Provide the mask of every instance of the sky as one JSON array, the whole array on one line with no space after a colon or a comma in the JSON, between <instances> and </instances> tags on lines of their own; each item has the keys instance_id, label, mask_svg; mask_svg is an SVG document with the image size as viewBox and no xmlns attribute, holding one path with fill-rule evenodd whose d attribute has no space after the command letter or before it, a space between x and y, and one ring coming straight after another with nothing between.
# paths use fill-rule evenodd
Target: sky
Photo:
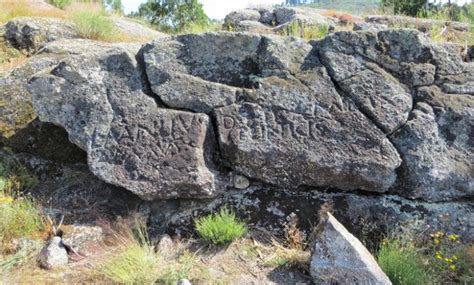
<instances>
[{"instance_id":1,"label":"sky","mask_svg":"<svg viewBox=\"0 0 474 285\"><path fill-rule=\"evenodd\" d=\"M212 19L223 19L226 15L232 11L248 7L252 5L280 4L285 0L200 0L199 2L202 4L207 15ZM127 14L132 11L136 11L138 7L141 3L146 2L146 0L121 0L124 6L125 12Z\"/></svg>"}]
</instances>

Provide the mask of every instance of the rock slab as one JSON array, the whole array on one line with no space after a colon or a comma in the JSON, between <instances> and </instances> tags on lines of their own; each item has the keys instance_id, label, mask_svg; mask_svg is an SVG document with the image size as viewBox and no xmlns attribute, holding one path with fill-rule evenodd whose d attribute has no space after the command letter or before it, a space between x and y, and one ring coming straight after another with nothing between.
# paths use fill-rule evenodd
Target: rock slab
<instances>
[{"instance_id":1,"label":"rock slab","mask_svg":"<svg viewBox=\"0 0 474 285\"><path fill-rule=\"evenodd\" d=\"M347 229L328 212L326 221L320 222L318 235L317 235L313 249L310 267L310 273L314 280L314 284L368 284L387 285L392 284L388 277L380 268L374 258L358 239L348 232Z\"/></svg>"}]
</instances>

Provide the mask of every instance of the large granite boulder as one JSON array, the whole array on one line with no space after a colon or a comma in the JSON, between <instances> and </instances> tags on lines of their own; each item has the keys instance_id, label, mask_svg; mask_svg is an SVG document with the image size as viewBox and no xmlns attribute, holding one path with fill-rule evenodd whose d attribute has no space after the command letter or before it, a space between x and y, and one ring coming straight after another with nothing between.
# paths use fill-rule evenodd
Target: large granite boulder
<instances>
[{"instance_id":1,"label":"large granite boulder","mask_svg":"<svg viewBox=\"0 0 474 285\"><path fill-rule=\"evenodd\" d=\"M143 93L142 75L134 56L130 51L137 53L135 44L129 47L102 44L94 47L84 45L82 53L72 54L53 68L35 75L29 82L29 90L32 95L34 107L42 121L54 123L65 128L71 141L87 152L89 166L92 172L106 182L126 188L144 199L187 197L209 197L215 193L214 175L208 168L212 148L211 127L210 120L206 115L160 108L153 98Z\"/></svg>"},{"instance_id":2,"label":"large granite boulder","mask_svg":"<svg viewBox=\"0 0 474 285\"><path fill-rule=\"evenodd\" d=\"M248 31L263 34L269 34L273 33L280 34L286 29L286 27L294 23L302 25L327 26L331 31L339 22L339 20L335 18L329 17L322 15L328 10L315 9L307 7L303 8L295 7L278 7L273 9L261 7L254 7L256 8L251 8L234 11L226 16L223 27L230 31Z\"/></svg>"},{"instance_id":3,"label":"large granite boulder","mask_svg":"<svg viewBox=\"0 0 474 285\"><path fill-rule=\"evenodd\" d=\"M418 30L400 29L396 30L345 32L336 33L318 42L309 42L293 37L226 32L184 35L157 40L141 47L128 44L72 44L79 41L69 40L68 56L30 80L29 90L34 96L34 106L41 120L63 126L68 133L70 140L88 153L88 162L92 172L105 181L125 188L148 200L160 198L208 198L232 183L226 170L254 181L295 190L309 188L351 191L391 192L407 197L439 202L472 196L472 161L471 157L472 101L468 94L474 69L471 62L465 62L458 46L433 44ZM45 45L44 52L59 53L67 41ZM211 158L220 163L216 172ZM214 157L213 148L219 148Z\"/></svg>"},{"instance_id":4,"label":"large granite boulder","mask_svg":"<svg viewBox=\"0 0 474 285\"><path fill-rule=\"evenodd\" d=\"M472 97L464 94L472 94L470 89L474 79L474 67L471 62L464 62L459 47L451 44L436 45L431 43L423 34L415 30L401 29L393 30L336 33L323 40L320 45L321 59L345 96L349 97L379 128L389 135L391 140L401 155L403 162L394 191L404 196L435 201L473 196L472 165L472 144L470 139L473 126L472 114Z\"/></svg>"},{"instance_id":5,"label":"large granite boulder","mask_svg":"<svg viewBox=\"0 0 474 285\"><path fill-rule=\"evenodd\" d=\"M57 126L39 121L32 105L31 96L27 89L28 79L41 70L49 68L55 65L62 59L67 57L68 53L73 53L80 46L85 47L84 42L78 42L74 40L63 42L59 41L48 44L44 49L36 55L27 59L8 73L5 77L0 77L0 146L8 148L17 152L24 152L34 154L46 158L62 161L81 161L85 160L83 152L68 141L66 132Z\"/></svg>"},{"instance_id":6,"label":"large granite boulder","mask_svg":"<svg viewBox=\"0 0 474 285\"><path fill-rule=\"evenodd\" d=\"M346 228L329 213L327 213L325 219L320 222L312 254L310 269L311 276L313 277L315 284L370 284L391 285L392 283L386 275L380 268L374 258L370 253L358 239L348 232Z\"/></svg>"},{"instance_id":7,"label":"large granite boulder","mask_svg":"<svg viewBox=\"0 0 474 285\"><path fill-rule=\"evenodd\" d=\"M334 188L345 190L363 189L369 191L384 192L394 183L396 176L395 169L400 165L401 161L395 149L381 132L352 104L339 96L325 69L319 62L313 46L300 39L244 34L216 33L201 35L184 35L168 41L155 42L144 48L145 69L153 91L169 106L203 112L215 111L219 143L224 162L229 167L247 176L273 184L296 188L304 185Z\"/></svg>"},{"instance_id":8,"label":"large granite boulder","mask_svg":"<svg viewBox=\"0 0 474 285\"><path fill-rule=\"evenodd\" d=\"M449 21L443 20L427 19L394 15L370 15L364 18L365 22L370 23L387 25L389 27L410 27L419 29L423 31L427 31L433 28L437 28L441 27L446 26L455 30L465 32L469 31L469 24L464 22Z\"/></svg>"},{"instance_id":9,"label":"large granite boulder","mask_svg":"<svg viewBox=\"0 0 474 285\"><path fill-rule=\"evenodd\" d=\"M472 152L474 148L474 143L472 135L474 130L474 97L452 94L444 94L439 88L433 86L419 88L417 98L420 102L416 104L407 123L391 136L391 140L402 155L403 161L398 181L395 189L400 193L411 198L418 198L435 201L474 197L474 184L472 160Z\"/></svg>"},{"instance_id":10,"label":"large granite boulder","mask_svg":"<svg viewBox=\"0 0 474 285\"><path fill-rule=\"evenodd\" d=\"M5 39L13 46L20 49L25 49L33 52L39 49L47 43L50 42L62 39L66 39L79 38L79 36L76 32L73 25L61 19L36 17L18 17L8 22L5 26Z\"/></svg>"}]
</instances>

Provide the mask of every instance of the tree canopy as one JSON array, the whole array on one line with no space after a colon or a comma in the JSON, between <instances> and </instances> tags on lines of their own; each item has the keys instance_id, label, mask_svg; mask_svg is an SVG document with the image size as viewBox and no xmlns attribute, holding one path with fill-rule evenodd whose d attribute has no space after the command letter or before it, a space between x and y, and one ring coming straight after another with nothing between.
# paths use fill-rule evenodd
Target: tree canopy
<instances>
[{"instance_id":1,"label":"tree canopy","mask_svg":"<svg viewBox=\"0 0 474 285\"><path fill-rule=\"evenodd\" d=\"M204 26L209 24L209 19L203 9L201 4L199 4L197 0L149 0L145 3L140 5L137 15L143 17L153 24L158 26L167 27L170 29L178 31L182 30L187 26L192 24Z\"/></svg>"}]
</instances>

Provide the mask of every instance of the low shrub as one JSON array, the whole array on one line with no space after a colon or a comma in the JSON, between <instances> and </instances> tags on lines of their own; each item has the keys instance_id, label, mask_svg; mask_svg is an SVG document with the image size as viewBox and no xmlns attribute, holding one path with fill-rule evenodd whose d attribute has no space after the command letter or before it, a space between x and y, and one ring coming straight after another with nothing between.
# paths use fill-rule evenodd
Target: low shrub
<instances>
[{"instance_id":1,"label":"low shrub","mask_svg":"<svg viewBox=\"0 0 474 285\"><path fill-rule=\"evenodd\" d=\"M247 232L247 228L245 224L237 220L235 214L226 208L222 208L219 212L210 215L206 217L203 217L195 221L196 230L200 237L210 244L215 245L225 244L240 238Z\"/></svg>"},{"instance_id":2,"label":"low shrub","mask_svg":"<svg viewBox=\"0 0 474 285\"><path fill-rule=\"evenodd\" d=\"M383 241L377 256L377 260L381 268L387 275L394 285L400 284L401 285L409 285L430 284L431 281L426 269L421 255L413 245L403 243L399 240L395 239L388 239Z\"/></svg>"},{"instance_id":3,"label":"low shrub","mask_svg":"<svg viewBox=\"0 0 474 285\"><path fill-rule=\"evenodd\" d=\"M474 248L472 244L465 245L461 241L459 235L446 233L438 231L431 234L428 242L424 246L426 249L429 258L430 267L434 269L433 274L436 278L439 284L457 283L466 284L471 284L474 280Z\"/></svg>"}]
</instances>

